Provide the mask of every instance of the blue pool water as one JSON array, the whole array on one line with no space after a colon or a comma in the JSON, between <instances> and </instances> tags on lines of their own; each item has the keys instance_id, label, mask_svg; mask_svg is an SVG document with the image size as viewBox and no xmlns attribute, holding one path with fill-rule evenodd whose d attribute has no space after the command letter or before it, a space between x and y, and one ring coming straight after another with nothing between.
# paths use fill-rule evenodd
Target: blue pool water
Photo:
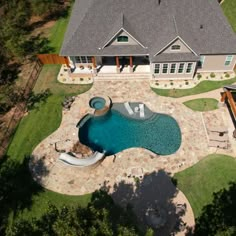
<instances>
[{"instance_id":1,"label":"blue pool water","mask_svg":"<svg viewBox=\"0 0 236 236\"><path fill-rule=\"evenodd\" d=\"M79 138L81 142L96 151L106 151L106 155L111 155L119 152L125 149L133 147L142 147L150 150L157 154L166 155L174 153L179 149L181 142L181 131L175 119L167 115L154 113L154 116L147 120L136 120L125 117L117 111L112 109L103 116L97 117L90 117L79 130Z\"/></svg>"},{"instance_id":2,"label":"blue pool water","mask_svg":"<svg viewBox=\"0 0 236 236\"><path fill-rule=\"evenodd\" d=\"M104 108L105 104L105 99L101 97L95 97L91 99L89 103L90 105L90 107L95 108L93 109L99 110L103 108Z\"/></svg>"}]
</instances>

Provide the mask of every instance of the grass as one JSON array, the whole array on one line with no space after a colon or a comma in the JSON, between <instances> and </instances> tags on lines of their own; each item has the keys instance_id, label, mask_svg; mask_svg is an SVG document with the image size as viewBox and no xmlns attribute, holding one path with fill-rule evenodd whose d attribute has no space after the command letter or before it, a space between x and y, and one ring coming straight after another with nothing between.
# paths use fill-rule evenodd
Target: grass
<instances>
[{"instance_id":1,"label":"grass","mask_svg":"<svg viewBox=\"0 0 236 236\"><path fill-rule=\"evenodd\" d=\"M35 147L45 138L58 128L61 122L62 114L62 108L61 103L66 95L67 96L83 93L84 92L91 88L91 85L72 85L74 86L60 84L56 79L56 76L59 70L60 66L56 65L45 65L43 68L33 91L37 93L49 88L53 94L49 97L46 102L40 102L36 109L30 111L28 115L22 119L18 127L11 143L8 149L7 154L10 159L22 163L25 157L30 155ZM58 206L65 204L86 205L90 200L91 195L90 194L82 196L68 196L55 193L47 190L43 190L32 196L32 204L29 209L25 209L19 214L24 217L36 217L41 215L46 209L48 201L50 201ZM21 176L17 177L21 179Z\"/></svg>"},{"instance_id":2,"label":"grass","mask_svg":"<svg viewBox=\"0 0 236 236\"><path fill-rule=\"evenodd\" d=\"M232 27L235 32L236 32L236 16L235 18L236 14L236 1L234 0L225 0L222 4L222 8L224 13L228 19L228 20Z\"/></svg>"},{"instance_id":3,"label":"grass","mask_svg":"<svg viewBox=\"0 0 236 236\"><path fill-rule=\"evenodd\" d=\"M193 88L189 89L162 89L152 88L153 91L157 94L163 96L171 97L176 98L192 95L198 94L211 91L217 89L221 88L226 85L232 84L236 82L236 76L235 78L221 81L203 81Z\"/></svg>"},{"instance_id":4,"label":"grass","mask_svg":"<svg viewBox=\"0 0 236 236\"><path fill-rule=\"evenodd\" d=\"M203 207L211 202L213 198L213 193L218 191L224 188L227 188L230 181L235 182L236 180L236 161L233 157L217 154L213 154L206 157L195 165L185 170L174 175L174 177L177 181L177 186L186 196L190 203L194 213L195 218L200 216Z\"/></svg>"},{"instance_id":5,"label":"grass","mask_svg":"<svg viewBox=\"0 0 236 236\"><path fill-rule=\"evenodd\" d=\"M60 68L61 65L44 65L36 84L33 91L37 93L41 92L49 88L53 94L54 95L65 96L65 95L69 96L70 95L79 94L84 92L91 88L92 85L75 85L73 84L69 85L58 82L56 78L59 72Z\"/></svg>"},{"instance_id":6,"label":"grass","mask_svg":"<svg viewBox=\"0 0 236 236\"><path fill-rule=\"evenodd\" d=\"M64 35L66 31L69 20L72 7L70 7L69 11L68 9L68 14L64 17L62 17L58 20L56 22L50 30L48 38L50 42L48 46L52 48L52 51L49 53L59 53L64 39Z\"/></svg>"},{"instance_id":7,"label":"grass","mask_svg":"<svg viewBox=\"0 0 236 236\"><path fill-rule=\"evenodd\" d=\"M197 99L191 100L184 102L184 105L191 109L195 111L209 111L214 110L218 108L218 101L216 99L208 98L200 98L202 99Z\"/></svg>"}]
</instances>

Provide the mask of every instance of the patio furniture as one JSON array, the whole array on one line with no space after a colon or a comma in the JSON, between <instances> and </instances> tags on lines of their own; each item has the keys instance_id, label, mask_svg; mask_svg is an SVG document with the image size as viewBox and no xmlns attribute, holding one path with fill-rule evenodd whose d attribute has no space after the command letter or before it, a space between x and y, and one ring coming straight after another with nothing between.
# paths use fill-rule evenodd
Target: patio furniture
<instances>
[{"instance_id":1,"label":"patio furniture","mask_svg":"<svg viewBox=\"0 0 236 236\"><path fill-rule=\"evenodd\" d=\"M187 207L186 203L182 204L177 204L176 207L176 214L181 216L185 214L186 212Z\"/></svg>"},{"instance_id":2,"label":"patio furniture","mask_svg":"<svg viewBox=\"0 0 236 236\"><path fill-rule=\"evenodd\" d=\"M220 133L211 132L209 135L209 140L214 141L225 142L229 141L229 139L228 135L223 133L223 135L220 135Z\"/></svg>"},{"instance_id":3,"label":"patio furniture","mask_svg":"<svg viewBox=\"0 0 236 236\"><path fill-rule=\"evenodd\" d=\"M144 104L139 104L140 116L142 118L146 117L145 116L144 109Z\"/></svg>"},{"instance_id":4,"label":"patio furniture","mask_svg":"<svg viewBox=\"0 0 236 236\"><path fill-rule=\"evenodd\" d=\"M129 114L129 115L133 115L134 113L134 112L131 107L129 103L130 102L125 102L124 105L126 109Z\"/></svg>"},{"instance_id":5,"label":"patio furniture","mask_svg":"<svg viewBox=\"0 0 236 236\"><path fill-rule=\"evenodd\" d=\"M208 126L208 131L212 132L223 133L228 133L228 131L227 127L223 126L210 126L209 128Z\"/></svg>"},{"instance_id":6,"label":"patio furniture","mask_svg":"<svg viewBox=\"0 0 236 236\"><path fill-rule=\"evenodd\" d=\"M224 142L214 141L209 141L209 145L208 143L209 147L214 147L223 149L227 149L228 147L228 142Z\"/></svg>"}]
</instances>

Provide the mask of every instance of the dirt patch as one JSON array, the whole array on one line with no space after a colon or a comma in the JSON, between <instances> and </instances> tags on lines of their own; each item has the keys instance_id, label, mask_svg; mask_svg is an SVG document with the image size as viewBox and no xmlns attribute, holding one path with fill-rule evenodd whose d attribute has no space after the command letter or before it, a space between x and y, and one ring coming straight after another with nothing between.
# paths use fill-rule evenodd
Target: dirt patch
<instances>
[{"instance_id":1,"label":"dirt patch","mask_svg":"<svg viewBox=\"0 0 236 236\"><path fill-rule=\"evenodd\" d=\"M46 22L41 24L41 25L37 27L33 30L31 35L34 36L36 36L40 34L46 37L49 36L50 29L55 25L56 21L57 20L53 20Z\"/></svg>"}]
</instances>

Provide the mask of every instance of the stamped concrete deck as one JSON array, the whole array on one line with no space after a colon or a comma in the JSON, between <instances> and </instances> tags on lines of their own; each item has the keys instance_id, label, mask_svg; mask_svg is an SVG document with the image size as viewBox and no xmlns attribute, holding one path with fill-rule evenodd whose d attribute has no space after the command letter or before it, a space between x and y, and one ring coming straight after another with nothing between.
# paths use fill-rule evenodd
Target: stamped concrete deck
<instances>
[{"instance_id":1,"label":"stamped concrete deck","mask_svg":"<svg viewBox=\"0 0 236 236\"><path fill-rule=\"evenodd\" d=\"M53 191L65 194L76 195L80 195L92 192L102 187L106 183L112 193L114 185L122 182L135 184L134 177L142 177L149 174L163 170L167 173L173 174L193 165L207 155L216 152L220 153L222 151L215 148L209 148L206 129L210 125L223 125L229 128L228 119L224 118L229 116L226 108L224 107L214 111L202 113L192 111L182 104L181 100L163 97L156 95L150 88L148 81L111 81L107 82L101 81L96 81L91 90L78 96L69 111L63 111L63 118L60 127L52 134L44 140L35 148L30 165L34 177L42 186ZM166 156L159 156L147 150L140 148L133 148L125 150L113 156L108 157L97 167L84 169L68 166L58 161L59 153L55 151L55 143L59 149L70 151L75 143L78 141L78 130L75 126L81 118L92 110L89 106L89 100L95 96L109 96L113 103L118 102L141 102L154 112L169 114L175 118L179 124L182 134L182 144L178 151L174 154ZM193 212L190 209L191 221L190 226L194 221ZM222 153L232 154L233 152L230 148Z\"/></svg>"}]
</instances>

